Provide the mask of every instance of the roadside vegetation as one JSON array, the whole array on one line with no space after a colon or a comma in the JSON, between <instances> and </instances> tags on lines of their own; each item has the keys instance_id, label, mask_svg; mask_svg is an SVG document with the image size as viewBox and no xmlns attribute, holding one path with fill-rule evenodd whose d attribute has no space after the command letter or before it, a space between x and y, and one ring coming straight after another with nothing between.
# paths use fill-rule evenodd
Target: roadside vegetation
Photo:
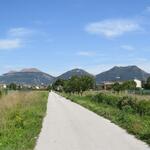
<instances>
[{"instance_id":1,"label":"roadside vegetation","mask_svg":"<svg viewBox=\"0 0 150 150\"><path fill-rule=\"evenodd\" d=\"M82 95L73 94L61 93L62 95L63 96L69 99L74 102L79 104L85 107L101 116L102 116L110 120L114 123L125 129L130 133L134 135L139 139L143 140L144 141L148 144L150 145L150 101L142 100L138 100L129 96L115 96L108 93L102 93L89 95L85 95L81 96Z\"/></svg>"},{"instance_id":2,"label":"roadside vegetation","mask_svg":"<svg viewBox=\"0 0 150 150\"><path fill-rule=\"evenodd\" d=\"M7 95L8 91L7 89L0 89L0 98L5 95Z\"/></svg>"},{"instance_id":3,"label":"roadside vegetation","mask_svg":"<svg viewBox=\"0 0 150 150\"><path fill-rule=\"evenodd\" d=\"M134 81L125 81L125 82L121 84L117 83L114 83L111 90L105 91L99 90L101 91L93 91L95 88L95 84L91 77L89 77L89 80L85 80L86 82L81 81L81 77L73 77L67 81L63 81L61 80L54 82L55 88L54 90L58 91L61 95L85 107L101 116L102 116L110 120L114 123L125 129L130 133L134 135L139 139L143 140L144 141L148 144L150 145L150 96L146 95L129 94L127 91L130 90L138 90ZM82 91L82 86L83 86L87 87L83 90ZM147 84L148 86L148 81ZM68 89L70 90L65 90Z\"/></svg>"},{"instance_id":4,"label":"roadside vegetation","mask_svg":"<svg viewBox=\"0 0 150 150\"><path fill-rule=\"evenodd\" d=\"M33 91L27 92L26 92L17 91L9 93L7 95L3 95L0 99L0 150L33 150L38 135L40 131L41 130L43 117L45 116L47 100L48 96L48 92L43 92L37 91L31 92Z\"/></svg>"}]
</instances>

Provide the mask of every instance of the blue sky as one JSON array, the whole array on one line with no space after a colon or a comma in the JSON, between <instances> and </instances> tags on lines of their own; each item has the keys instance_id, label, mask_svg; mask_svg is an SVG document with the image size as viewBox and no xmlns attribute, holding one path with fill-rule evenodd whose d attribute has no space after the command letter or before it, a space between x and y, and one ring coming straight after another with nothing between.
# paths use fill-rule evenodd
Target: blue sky
<instances>
[{"instance_id":1,"label":"blue sky","mask_svg":"<svg viewBox=\"0 0 150 150\"><path fill-rule=\"evenodd\" d=\"M58 75L70 69L77 68L82 68L94 74L104 71L114 66L137 65L150 73L150 1L148 0L90 0L11 0L1 0L0 9L0 74L4 73L10 70L18 70L23 68L34 67L38 68L52 75Z\"/></svg>"}]
</instances>

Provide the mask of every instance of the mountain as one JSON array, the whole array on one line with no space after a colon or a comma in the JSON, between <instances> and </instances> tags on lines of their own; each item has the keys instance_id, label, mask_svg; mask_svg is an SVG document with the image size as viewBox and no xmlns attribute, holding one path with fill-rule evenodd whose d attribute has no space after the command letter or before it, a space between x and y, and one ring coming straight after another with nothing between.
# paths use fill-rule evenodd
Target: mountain
<instances>
[{"instance_id":1,"label":"mountain","mask_svg":"<svg viewBox=\"0 0 150 150\"><path fill-rule=\"evenodd\" d=\"M26 68L28 69L24 69L20 71L11 71L7 73L2 75L1 77L0 75L0 83L10 84L11 83L21 84L30 85L40 85L42 84L47 85L51 84L54 79L54 77L43 72L35 68Z\"/></svg>"},{"instance_id":2,"label":"mountain","mask_svg":"<svg viewBox=\"0 0 150 150\"><path fill-rule=\"evenodd\" d=\"M68 71L61 75L56 78L39 70L35 68L27 68L20 71L11 71L7 73L0 76L0 84L4 84L2 83L8 84L12 83L30 85L42 85L40 84L48 85L52 83L57 79L68 79L75 75L78 76L84 76L84 75L88 76L92 76L95 77L93 75L89 73L84 70L80 69L75 69ZM96 82L98 84L107 81L122 81L136 79L134 78L141 80L146 80L150 75L150 74L144 71L136 66L133 66L121 67L116 66L111 69L105 72L99 74L95 76Z\"/></svg>"},{"instance_id":3,"label":"mountain","mask_svg":"<svg viewBox=\"0 0 150 150\"><path fill-rule=\"evenodd\" d=\"M23 69L19 72L43 72L35 68L26 68L24 69Z\"/></svg>"},{"instance_id":4,"label":"mountain","mask_svg":"<svg viewBox=\"0 0 150 150\"><path fill-rule=\"evenodd\" d=\"M96 76L96 83L101 83L107 81L122 81L136 79L134 78L141 80L146 80L150 75L150 74L142 70L138 67L137 66L133 66L121 67L116 66L111 69L105 72L101 73L97 75Z\"/></svg>"},{"instance_id":5,"label":"mountain","mask_svg":"<svg viewBox=\"0 0 150 150\"><path fill-rule=\"evenodd\" d=\"M62 79L66 80L72 77L73 76L86 76L84 75L89 76L93 76L93 75L89 73L84 70L80 69L74 69L69 71L68 71L61 75L56 78L58 79Z\"/></svg>"}]
</instances>

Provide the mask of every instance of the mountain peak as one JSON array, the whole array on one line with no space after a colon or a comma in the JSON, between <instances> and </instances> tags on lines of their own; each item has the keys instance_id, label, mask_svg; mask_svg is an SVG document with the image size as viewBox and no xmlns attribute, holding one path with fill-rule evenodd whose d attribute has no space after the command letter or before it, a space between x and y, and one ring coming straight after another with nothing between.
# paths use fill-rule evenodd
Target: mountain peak
<instances>
[{"instance_id":1,"label":"mountain peak","mask_svg":"<svg viewBox=\"0 0 150 150\"><path fill-rule=\"evenodd\" d=\"M0 83L10 84L11 83L15 83L21 85L19 84L24 85L48 85L52 83L54 79L54 77L35 68L26 68L19 71L15 71L4 74L1 76L0 77Z\"/></svg>"},{"instance_id":2,"label":"mountain peak","mask_svg":"<svg viewBox=\"0 0 150 150\"><path fill-rule=\"evenodd\" d=\"M18 72L41 72L41 71L35 68L25 68L20 71Z\"/></svg>"},{"instance_id":3,"label":"mountain peak","mask_svg":"<svg viewBox=\"0 0 150 150\"><path fill-rule=\"evenodd\" d=\"M73 76L86 76L84 75L89 76L93 76L91 74L82 69L76 68L74 69L73 69L64 73L56 78L59 79L66 79L64 80L69 79Z\"/></svg>"},{"instance_id":4,"label":"mountain peak","mask_svg":"<svg viewBox=\"0 0 150 150\"><path fill-rule=\"evenodd\" d=\"M107 81L123 81L132 80L136 78L137 79L144 81L150 76L149 73L146 72L141 69L137 66L135 65L131 65L133 66L116 66L107 71L101 73L97 75L96 76L96 81L97 83L101 83Z\"/></svg>"},{"instance_id":5,"label":"mountain peak","mask_svg":"<svg viewBox=\"0 0 150 150\"><path fill-rule=\"evenodd\" d=\"M76 68L71 70L71 71L77 72L81 72L85 70L77 68Z\"/></svg>"},{"instance_id":6,"label":"mountain peak","mask_svg":"<svg viewBox=\"0 0 150 150\"><path fill-rule=\"evenodd\" d=\"M135 65L130 65L132 66L115 66L111 69L123 69L130 68L141 69L139 67Z\"/></svg>"}]
</instances>

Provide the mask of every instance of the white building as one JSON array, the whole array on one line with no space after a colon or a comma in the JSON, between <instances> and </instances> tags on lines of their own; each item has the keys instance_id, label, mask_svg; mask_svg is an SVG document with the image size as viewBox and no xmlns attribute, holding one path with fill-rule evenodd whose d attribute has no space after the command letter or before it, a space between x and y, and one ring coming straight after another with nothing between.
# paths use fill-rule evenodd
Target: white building
<instances>
[{"instance_id":1,"label":"white building","mask_svg":"<svg viewBox=\"0 0 150 150\"><path fill-rule=\"evenodd\" d=\"M142 82L140 80L136 79L134 79L134 81L136 84L136 88L142 88Z\"/></svg>"},{"instance_id":2,"label":"white building","mask_svg":"<svg viewBox=\"0 0 150 150\"><path fill-rule=\"evenodd\" d=\"M41 88L38 86L34 87L38 90Z\"/></svg>"},{"instance_id":3,"label":"white building","mask_svg":"<svg viewBox=\"0 0 150 150\"><path fill-rule=\"evenodd\" d=\"M2 89L6 89L7 87L7 85L5 84L0 84L0 88Z\"/></svg>"}]
</instances>

